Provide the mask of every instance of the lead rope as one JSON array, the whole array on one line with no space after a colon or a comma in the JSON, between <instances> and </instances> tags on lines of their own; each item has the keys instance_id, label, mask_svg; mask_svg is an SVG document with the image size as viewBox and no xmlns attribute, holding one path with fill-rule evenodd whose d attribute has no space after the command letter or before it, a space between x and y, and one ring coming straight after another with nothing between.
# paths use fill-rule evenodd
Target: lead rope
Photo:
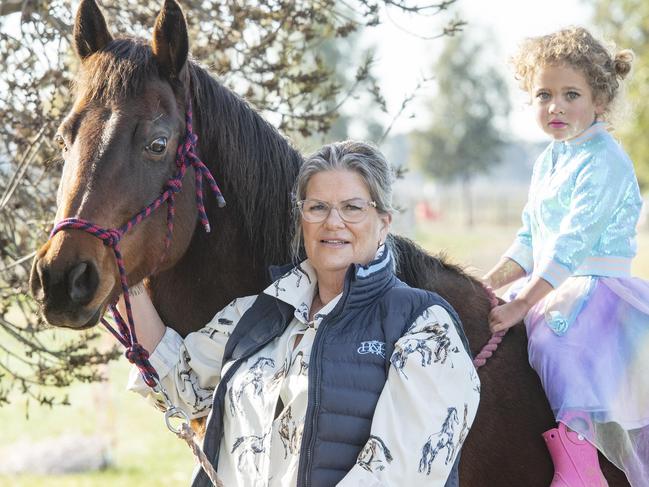
<instances>
[{"instance_id":1,"label":"lead rope","mask_svg":"<svg viewBox=\"0 0 649 487\"><path fill-rule=\"evenodd\" d=\"M200 447L195 438L195 433L188 423L183 422L180 427L180 431L176 433L180 438L185 440L195 456L198 460L201 466L206 473L213 485L217 487L224 487L212 465Z\"/></svg>"},{"instance_id":2,"label":"lead rope","mask_svg":"<svg viewBox=\"0 0 649 487\"><path fill-rule=\"evenodd\" d=\"M175 406L170 399L166 390L157 378L155 387L151 388L156 392L159 392L167 408L164 414L165 422L168 429L173 433L186 442L189 447L214 486L219 487L225 487L219 478L211 463L201 448L196 438L196 434L189 424L189 419L187 414L181 409ZM170 422L174 418L181 418L181 425L177 428Z\"/></svg>"},{"instance_id":3,"label":"lead rope","mask_svg":"<svg viewBox=\"0 0 649 487\"><path fill-rule=\"evenodd\" d=\"M115 330L102 315L101 322L126 349L125 354L126 358L139 369L145 383L156 393L161 393L166 404L165 419L167 427L181 439L185 440L212 482L217 487L224 487L213 467L196 441L195 434L189 425L189 418L184 411L174 406L159 379L157 372L149 360L149 352L138 342L133 319L125 267L119 244L125 233L149 216L167 201L167 227L163 253L157 265L165 258L171 242L175 212L175 196L182 188L182 181L186 171L190 165L194 168L195 180L196 202L200 221L207 233L211 231L203 201L203 178L207 179L209 185L216 197L218 206L225 207L225 201L218 186L209 170L196 154L198 137L193 130L191 101L188 101L186 115L186 134L183 143L178 146L176 157L177 172L167 182L162 194L122 226L118 228L103 228L83 219L77 218L68 218L56 223L50 235L50 239L60 231L70 229L82 230L100 239L103 244L113 249L120 277L120 282L128 320L123 319L114 303L109 306L119 330ZM174 428L170 421L173 417L179 417L183 420L180 428Z\"/></svg>"},{"instance_id":4,"label":"lead rope","mask_svg":"<svg viewBox=\"0 0 649 487\"><path fill-rule=\"evenodd\" d=\"M475 357L473 363L476 369L480 368L486 364L487 360L491 357L498 347L507 331L507 329L493 334L489 340ZM490 286L483 285L489 299L491 310L499 304L498 299L493 290Z\"/></svg>"}]
</instances>

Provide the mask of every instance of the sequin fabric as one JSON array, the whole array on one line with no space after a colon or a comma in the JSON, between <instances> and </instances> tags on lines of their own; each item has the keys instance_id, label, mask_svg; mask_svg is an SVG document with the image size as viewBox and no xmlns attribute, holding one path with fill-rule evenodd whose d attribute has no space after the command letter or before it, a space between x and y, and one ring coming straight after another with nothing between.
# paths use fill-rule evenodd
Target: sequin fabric
<instances>
[{"instance_id":1,"label":"sequin fabric","mask_svg":"<svg viewBox=\"0 0 649 487\"><path fill-rule=\"evenodd\" d=\"M556 288L571 275L594 275L614 277L629 276L631 258L636 254L636 227L642 203L638 184L631 161L614 138L606 130L604 123L596 123L579 137L571 141L551 143L537 160L534 167L528 200L522 215L523 224L514 243L504 255L519 263L527 272L539 275Z\"/></svg>"}]
</instances>

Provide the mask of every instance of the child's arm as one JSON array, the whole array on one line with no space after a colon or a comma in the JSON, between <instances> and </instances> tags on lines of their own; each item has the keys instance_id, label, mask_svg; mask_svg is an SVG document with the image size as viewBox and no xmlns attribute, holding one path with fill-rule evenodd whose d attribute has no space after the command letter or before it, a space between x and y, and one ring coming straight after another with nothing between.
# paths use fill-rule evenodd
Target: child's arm
<instances>
[{"instance_id":1,"label":"child's arm","mask_svg":"<svg viewBox=\"0 0 649 487\"><path fill-rule=\"evenodd\" d=\"M528 283L515 299L508 303L493 308L489 316L489 327L493 333L505 330L513 326L522 321L532 307L554 289L544 278L534 275Z\"/></svg>"},{"instance_id":2,"label":"child's arm","mask_svg":"<svg viewBox=\"0 0 649 487\"><path fill-rule=\"evenodd\" d=\"M525 269L515 261L507 257L502 257L496 266L493 268L482 278L483 282L495 290L513 282L526 275Z\"/></svg>"}]
</instances>

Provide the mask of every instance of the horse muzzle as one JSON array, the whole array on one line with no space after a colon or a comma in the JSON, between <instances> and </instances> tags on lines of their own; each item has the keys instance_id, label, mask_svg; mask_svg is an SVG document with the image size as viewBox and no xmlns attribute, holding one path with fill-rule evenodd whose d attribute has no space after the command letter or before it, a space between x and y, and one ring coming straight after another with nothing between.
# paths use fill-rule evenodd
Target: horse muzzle
<instances>
[{"instance_id":1,"label":"horse muzzle","mask_svg":"<svg viewBox=\"0 0 649 487\"><path fill-rule=\"evenodd\" d=\"M41 306L41 313L46 322L53 326L77 329L87 329L97 324L107 306L115 281L111 272L101 273L96 259L92 256L75 255L74 258L66 257L62 247L55 249L50 240L38 251L33 263L30 278L31 294Z\"/></svg>"}]
</instances>

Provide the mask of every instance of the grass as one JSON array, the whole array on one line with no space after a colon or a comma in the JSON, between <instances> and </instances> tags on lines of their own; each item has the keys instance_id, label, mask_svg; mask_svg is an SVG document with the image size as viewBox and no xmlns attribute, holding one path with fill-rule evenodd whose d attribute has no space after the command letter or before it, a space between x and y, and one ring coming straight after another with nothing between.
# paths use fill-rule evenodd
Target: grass
<instances>
[{"instance_id":1,"label":"grass","mask_svg":"<svg viewBox=\"0 0 649 487\"><path fill-rule=\"evenodd\" d=\"M79 474L42 476L34 475L0 476L0 487L33 487L46 485L50 487L109 487L140 485L169 486L188 485L193 467L193 457L187 445L168 431L164 423L163 415L138 396L125 390L129 367L124 358L109 366L107 382L95 384L77 384L67 390L72 406L52 408L32 405L26 408L25 401L17 398L9 405L0 408L0 422L3 426L0 441L0 449L19 441L37 442L64 434L81 435L98 435L106 438L111 446L112 467L102 471Z\"/></svg>"},{"instance_id":2,"label":"grass","mask_svg":"<svg viewBox=\"0 0 649 487\"><path fill-rule=\"evenodd\" d=\"M0 487L115 487L139 485L164 486L188 485L193 467L193 457L186 444L167 430L161 414L138 396L125 390L129 367L123 358L107 367L107 381L99 384L77 384L65 390L70 395L71 406L50 408L34 405L27 407L24 399L14 397L12 403L0 408L0 450L18 441L36 442L63 434L101 435L107 438L112 446L113 466L107 470L80 474L52 476L22 475L18 476L0 476ZM420 226L414 236L417 241L431 252L445 252L451 261L466 266L467 270L477 276L484 274L497 260L513 239L516 228L505 226L477 226L469 231L464 226L446 221ZM649 230L639 234L639 253L634 262L634 274L649 280Z\"/></svg>"}]
</instances>

